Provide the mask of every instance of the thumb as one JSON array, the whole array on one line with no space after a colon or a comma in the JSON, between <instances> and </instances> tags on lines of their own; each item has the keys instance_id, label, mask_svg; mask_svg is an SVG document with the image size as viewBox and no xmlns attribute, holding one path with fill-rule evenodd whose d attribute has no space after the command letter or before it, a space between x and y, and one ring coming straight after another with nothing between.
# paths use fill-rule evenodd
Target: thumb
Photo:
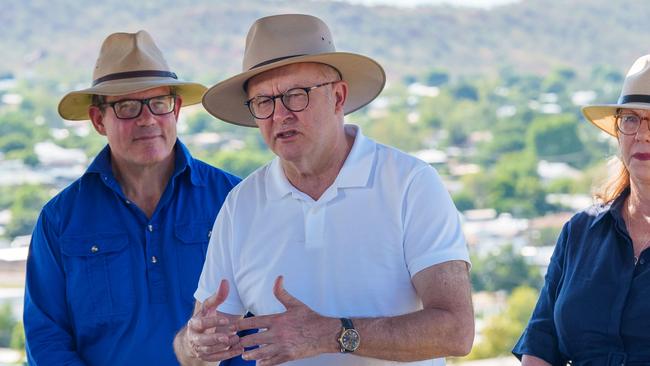
<instances>
[{"instance_id":1,"label":"thumb","mask_svg":"<svg viewBox=\"0 0 650 366\"><path fill-rule=\"evenodd\" d=\"M284 289L283 280L283 276L278 276L276 279L273 290L275 296L282 305L284 305L286 309L289 309L290 307L303 306L304 304L290 294Z\"/></svg>"},{"instance_id":2,"label":"thumb","mask_svg":"<svg viewBox=\"0 0 650 366\"><path fill-rule=\"evenodd\" d=\"M225 301L228 295L229 291L229 285L228 280L222 279L218 289L215 294L206 299L202 305L202 312L201 310L202 315L207 315L208 311L214 310Z\"/></svg>"}]
</instances>

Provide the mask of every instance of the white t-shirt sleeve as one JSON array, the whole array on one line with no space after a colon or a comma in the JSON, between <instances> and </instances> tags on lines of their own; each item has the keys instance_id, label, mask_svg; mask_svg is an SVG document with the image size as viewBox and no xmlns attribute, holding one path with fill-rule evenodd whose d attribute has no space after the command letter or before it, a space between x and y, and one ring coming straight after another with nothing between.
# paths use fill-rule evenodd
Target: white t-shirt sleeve
<instances>
[{"instance_id":1,"label":"white t-shirt sleeve","mask_svg":"<svg viewBox=\"0 0 650 366\"><path fill-rule=\"evenodd\" d=\"M219 312L236 315L243 315L246 311L239 296L234 278L234 269L233 264L238 262L233 260L233 244L232 211L231 207L232 201L230 194L218 214L213 227L204 265L199 281L197 289L194 294L195 299L200 302L203 302L217 291L222 279L226 279L229 283L229 292L225 302L218 307Z\"/></svg>"},{"instance_id":2,"label":"white t-shirt sleeve","mask_svg":"<svg viewBox=\"0 0 650 366\"><path fill-rule=\"evenodd\" d=\"M402 210L404 227L404 249L407 266L411 276L430 266L452 260L462 260L470 263L466 242L462 230L460 216L436 170L429 166L424 166L414 172L407 188Z\"/></svg>"}]
</instances>

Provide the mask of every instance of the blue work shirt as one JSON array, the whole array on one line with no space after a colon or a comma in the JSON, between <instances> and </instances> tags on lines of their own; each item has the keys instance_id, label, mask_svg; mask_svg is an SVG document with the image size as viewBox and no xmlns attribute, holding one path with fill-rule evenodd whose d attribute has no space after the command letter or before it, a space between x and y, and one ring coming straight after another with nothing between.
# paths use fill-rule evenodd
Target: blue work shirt
<instances>
[{"instance_id":1,"label":"blue work shirt","mask_svg":"<svg viewBox=\"0 0 650 366\"><path fill-rule=\"evenodd\" d=\"M512 352L520 359L522 354L534 355L554 365L565 365L570 359L574 366L650 365L650 250L643 250L636 266L632 243L621 214L621 209L630 191L626 191L610 205L598 205L575 215L564 227L559 238L546 275L545 284L529 324Z\"/></svg>"},{"instance_id":2,"label":"blue work shirt","mask_svg":"<svg viewBox=\"0 0 650 366\"><path fill-rule=\"evenodd\" d=\"M185 146L178 139L175 146L175 169L150 219L124 195L111 169L110 148L106 146L92 163L83 176L66 188L44 206L34 230L27 263L24 321L27 355L31 365L178 365L172 344L176 332L185 325L193 312L194 302L193 294L197 286L214 220L228 192L239 182L238 178L193 158ZM253 365L240 359L232 361L230 365Z\"/></svg>"}]
</instances>

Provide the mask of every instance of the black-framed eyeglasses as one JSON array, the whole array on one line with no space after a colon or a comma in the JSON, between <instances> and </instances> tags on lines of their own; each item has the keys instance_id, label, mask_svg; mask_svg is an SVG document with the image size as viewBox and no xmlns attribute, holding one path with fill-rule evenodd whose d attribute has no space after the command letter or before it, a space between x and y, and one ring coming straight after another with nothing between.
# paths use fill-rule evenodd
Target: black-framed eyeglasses
<instances>
[{"instance_id":1,"label":"black-framed eyeglasses","mask_svg":"<svg viewBox=\"0 0 650 366\"><path fill-rule=\"evenodd\" d=\"M643 120L648 120L649 130L650 128L650 117L640 117L639 115L629 112L622 112L616 115L615 114L617 130L625 135L635 135L638 131Z\"/></svg>"},{"instance_id":2,"label":"black-framed eyeglasses","mask_svg":"<svg viewBox=\"0 0 650 366\"><path fill-rule=\"evenodd\" d=\"M139 117L142 112L143 105L147 105L150 112L154 115L164 115L172 112L175 107L176 95L171 94L142 99L127 99L104 103L100 104L110 106L114 111L117 118L122 119L131 119Z\"/></svg>"},{"instance_id":3,"label":"black-framed eyeglasses","mask_svg":"<svg viewBox=\"0 0 650 366\"><path fill-rule=\"evenodd\" d=\"M309 104L309 92L320 87L338 82L339 80L319 84L311 87L298 87L290 89L285 92L284 93L272 96L256 96L244 102L255 119L266 119L270 117L274 114L275 106L275 100L279 97L285 108L293 112L299 112L305 110Z\"/></svg>"}]
</instances>

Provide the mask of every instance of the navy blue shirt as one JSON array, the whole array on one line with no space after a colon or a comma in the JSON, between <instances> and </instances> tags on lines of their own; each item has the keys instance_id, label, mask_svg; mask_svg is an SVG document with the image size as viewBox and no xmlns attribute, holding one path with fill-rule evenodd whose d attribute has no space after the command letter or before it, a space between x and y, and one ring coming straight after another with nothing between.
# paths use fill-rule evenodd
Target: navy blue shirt
<instances>
[{"instance_id":1,"label":"navy blue shirt","mask_svg":"<svg viewBox=\"0 0 650 366\"><path fill-rule=\"evenodd\" d=\"M177 141L175 147L175 169L151 218L126 198L112 172L109 147L104 148L92 163L84 175L56 196L43 208L33 233L27 264L24 322L29 363L35 365L178 365L172 346L174 335L190 318L194 305L193 294L197 286L214 220L228 192L239 182L238 178L193 158L181 142ZM239 359L230 365L252 365Z\"/></svg>"},{"instance_id":2,"label":"navy blue shirt","mask_svg":"<svg viewBox=\"0 0 650 366\"><path fill-rule=\"evenodd\" d=\"M610 205L596 206L575 215L564 227L559 238L546 275L545 284L529 324L512 352L519 358L523 354L536 356L554 365L565 365L570 359L573 365L595 366L606 365L650 365L650 250L643 250L636 266L631 240L621 214L621 207L630 191L626 191Z\"/></svg>"}]
</instances>

